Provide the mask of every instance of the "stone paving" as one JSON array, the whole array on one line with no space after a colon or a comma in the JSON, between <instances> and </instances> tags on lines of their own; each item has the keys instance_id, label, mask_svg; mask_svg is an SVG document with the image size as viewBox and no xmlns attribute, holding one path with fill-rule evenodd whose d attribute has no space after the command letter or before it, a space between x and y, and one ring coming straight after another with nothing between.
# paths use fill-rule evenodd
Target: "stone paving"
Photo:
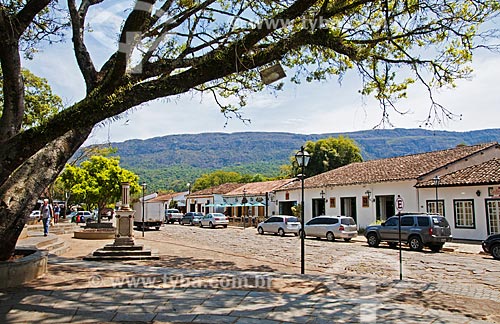
<instances>
[{"instance_id":1,"label":"stone paving","mask_svg":"<svg viewBox=\"0 0 500 324\"><path fill-rule=\"evenodd\" d=\"M295 275L275 273L179 269L99 262L88 262L60 257L51 257L51 265L83 270L93 269L94 274L85 282L54 287L25 287L0 292L0 323L84 323L88 322L193 323L270 323L485 323L489 322L446 311L409 304L395 302L398 296L428 289L442 289L442 286L408 280L403 282L391 281L374 283L370 278L355 278L344 276ZM274 280L278 278L282 280L291 279L307 282L313 281L334 284L337 288L334 294L321 292L304 294L280 293L262 290ZM345 283L353 282L362 283L360 287L346 288Z\"/></svg>"},{"instance_id":2,"label":"stone paving","mask_svg":"<svg viewBox=\"0 0 500 324\"><path fill-rule=\"evenodd\" d=\"M144 263L132 264L82 261L78 258L52 255L49 259L49 265L52 270L47 279L14 289L0 291L0 323L84 323L88 322L185 323L408 323L493 323L500 318L497 305L500 299L499 279L500 269L499 263L479 254L480 245L449 244L454 253L416 253L405 251L404 281L395 280L397 251L388 248L372 249L365 246L362 237L351 243L307 240L307 264L326 271L319 274L299 275L281 272L274 267L279 264L292 264L297 261L296 238L255 235L253 230L226 229L217 231L178 226L168 226L160 232L149 232L146 239L136 238L140 244L166 249L179 248L181 242L211 253L204 258L194 259L197 263L208 262L218 253L227 253L226 258L248 257L251 264L266 264L253 271L237 271L231 263L214 263L219 270L197 270L193 264L187 269L169 267L168 256L157 265ZM488 305L482 315L469 314L453 307L453 296L460 297L463 304L472 299L482 301ZM275 249L277 241L281 249ZM217 246L225 246L219 252ZM293 292L285 292L291 286ZM250 253L258 249L259 254ZM175 262L183 261L174 257ZM171 237L177 240L168 242ZM211 248L203 250L204 245Z\"/></svg>"}]
</instances>

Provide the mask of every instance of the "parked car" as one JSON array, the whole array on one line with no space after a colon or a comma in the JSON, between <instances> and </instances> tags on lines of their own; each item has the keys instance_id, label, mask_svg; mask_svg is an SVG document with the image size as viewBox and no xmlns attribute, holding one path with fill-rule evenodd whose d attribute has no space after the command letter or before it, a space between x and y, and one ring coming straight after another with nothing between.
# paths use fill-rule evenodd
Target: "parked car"
<instances>
[{"instance_id":1,"label":"parked car","mask_svg":"<svg viewBox=\"0 0 500 324\"><path fill-rule=\"evenodd\" d=\"M95 220L93 217L91 212L89 211L73 211L69 216L71 220L71 222L78 223L84 223L91 222Z\"/></svg>"},{"instance_id":2,"label":"parked car","mask_svg":"<svg viewBox=\"0 0 500 324\"><path fill-rule=\"evenodd\" d=\"M183 225L187 224L192 225L199 225L200 223L200 219L204 216L203 213L199 212L187 212L183 217L180 222Z\"/></svg>"},{"instance_id":3,"label":"parked car","mask_svg":"<svg viewBox=\"0 0 500 324\"><path fill-rule=\"evenodd\" d=\"M115 212L113 208L102 208L104 209L100 210L100 215L101 219L107 219L108 221L112 220L113 216L114 216Z\"/></svg>"},{"instance_id":4,"label":"parked car","mask_svg":"<svg viewBox=\"0 0 500 324\"><path fill-rule=\"evenodd\" d=\"M201 218L200 221L200 227L207 226L214 228L217 226L221 226L225 228L227 227L229 222L227 217L224 214L220 213L209 213Z\"/></svg>"},{"instance_id":5,"label":"parked car","mask_svg":"<svg viewBox=\"0 0 500 324\"><path fill-rule=\"evenodd\" d=\"M495 234L488 236L488 238L482 242L482 247L485 252L491 254L495 259L500 260L500 234Z\"/></svg>"},{"instance_id":6,"label":"parked car","mask_svg":"<svg viewBox=\"0 0 500 324\"><path fill-rule=\"evenodd\" d=\"M335 241L336 238L343 239L347 242L358 235L357 226L353 218L345 216L320 216L312 219L305 224L304 227L305 236L311 236L319 238L325 238L330 241ZM302 230L299 231L299 236L302 235Z\"/></svg>"},{"instance_id":7,"label":"parked car","mask_svg":"<svg viewBox=\"0 0 500 324\"><path fill-rule=\"evenodd\" d=\"M35 218L35 219L40 217L41 215L40 211L39 210L35 210L31 212L29 216L31 218Z\"/></svg>"},{"instance_id":8,"label":"parked car","mask_svg":"<svg viewBox=\"0 0 500 324\"><path fill-rule=\"evenodd\" d=\"M301 227L301 225L297 217L293 216L283 215L276 215L270 217L257 225L257 229L259 234L263 234L266 232L277 234L283 236L288 233L292 233L297 236Z\"/></svg>"},{"instance_id":9,"label":"parked car","mask_svg":"<svg viewBox=\"0 0 500 324\"><path fill-rule=\"evenodd\" d=\"M428 247L434 252L439 252L445 243L452 241L451 229L449 224L445 217L436 214L414 213L401 214L401 238L402 242L408 244L410 249L416 251L422 250L424 246ZM400 216L394 216L389 218L386 222L379 225L367 226L365 234L369 246L376 247L383 241L388 242L391 247L396 247L399 241L399 220Z\"/></svg>"},{"instance_id":10,"label":"parked car","mask_svg":"<svg viewBox=\"0 0 500 324\"><path fill-rule=\"evenodd\" d=\"M184 215L177 209L167 209L165 212L165 223L170 223L172 224L177 221L177 222L181 223L181 220Z\"/></svg>"}]
</instances>

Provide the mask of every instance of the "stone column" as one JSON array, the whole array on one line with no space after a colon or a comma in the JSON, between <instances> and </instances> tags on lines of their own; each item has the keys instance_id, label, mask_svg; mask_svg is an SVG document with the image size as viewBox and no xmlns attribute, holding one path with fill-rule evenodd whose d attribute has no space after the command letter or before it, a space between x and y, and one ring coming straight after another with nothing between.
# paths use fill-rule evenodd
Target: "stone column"
<instances>
[{"instance_id":1,"label":"stone column","mask_svg":"<svg viewBox=\"0 0 500 324\"><path fill-rule=\"evenodd\" d=\"M127 181L121 184L122 188L122 201L120 209L116 213L116 225L115 240L114 245L135 245L133 229L134 223L134 217L135 211L130 208L130 185Z\"/></svg>"}]
</instances>

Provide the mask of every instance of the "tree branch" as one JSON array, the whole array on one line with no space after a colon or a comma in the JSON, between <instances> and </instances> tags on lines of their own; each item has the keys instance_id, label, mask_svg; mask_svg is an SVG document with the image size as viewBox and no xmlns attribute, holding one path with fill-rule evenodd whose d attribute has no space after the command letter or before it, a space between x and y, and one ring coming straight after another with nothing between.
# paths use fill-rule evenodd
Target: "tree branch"
<instances>
[{"instance_id":1,"label":"tree branch","mask_svg":"<svg viewBox=\"0 0 500 324\"><path fill-rule=\"evenodd\" d=\"M75 0L68 0L68 6L70 14L73 35L72 39L74 47L75 56L79 67L85 81L88 93L95 87L98 75L92 60L84 42L84 36L85 20L87 12L90 6L105 1L103 0L83 0L78 10L76 6Z\"/></svg>"},{"instance_id":2,"label":"tree branch","mask_svg":"<svg viewBox=\"0 0 500 324\"><path fill-rule=\"evenodd\" d=\"M47 7L52 0L30 0L15 16L13 20L16 34L15 35L16 38L19 39L23 33L33 21L37 14L39 14L43 9Z\"/></svg>"}]
</instances>

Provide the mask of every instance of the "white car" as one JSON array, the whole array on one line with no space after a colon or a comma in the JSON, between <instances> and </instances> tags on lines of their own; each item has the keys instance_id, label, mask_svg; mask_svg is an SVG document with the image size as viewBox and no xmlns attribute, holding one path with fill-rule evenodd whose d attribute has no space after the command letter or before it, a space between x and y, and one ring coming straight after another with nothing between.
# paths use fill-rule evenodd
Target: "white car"
<instances>
[{"instance_id":1,"label":"white car","mask_svg":"<svg viewBox=\"0 0 500 324\"><path fill-rule=\"evenodd\" d=\"M357 228L356 224L353 218L345 216L319 216L314 218L309 221L304 225L305 235L320 238L325 238L330 241L341 238L345 241L349 241L358 235Z\"/></svg>"},{"instance_id":2,"label":"white car","mask_svg":"<svg viewBox=\"0 0 500 324\"><path fill-rule=\"evenodd\" d=\"M209 213L201 218L200 221L200 227L207 226L213 228L217 226L221 226L225 228L228 226L229 221L227 217L224 214L220 213Z\"/></svg>"},{"instance_id":3,"label":"white car","mask_svg":"<svg viewBox=\"0 0 500 324\"><path fill-rule=\"evenodd\" d=\"M297 236L301 227L301 225L297 217L293 216L281 215L275 215L277 216L272 216L264 221L258 224L257 229L259 234L263 234L266 232L274 233L283 236L287 233L292 233Z\"/></svg>"},{"instance_id":4,"label":"white car","mask_svg":"<svg viewBox=\"0 0 500 324\"><path fill-rule=\"evenodd\" d=\"M32 218L38 218L42 215L41 214L39 210L35 210L31 212L29 217Z\"/></svg>"}]
</instances>

